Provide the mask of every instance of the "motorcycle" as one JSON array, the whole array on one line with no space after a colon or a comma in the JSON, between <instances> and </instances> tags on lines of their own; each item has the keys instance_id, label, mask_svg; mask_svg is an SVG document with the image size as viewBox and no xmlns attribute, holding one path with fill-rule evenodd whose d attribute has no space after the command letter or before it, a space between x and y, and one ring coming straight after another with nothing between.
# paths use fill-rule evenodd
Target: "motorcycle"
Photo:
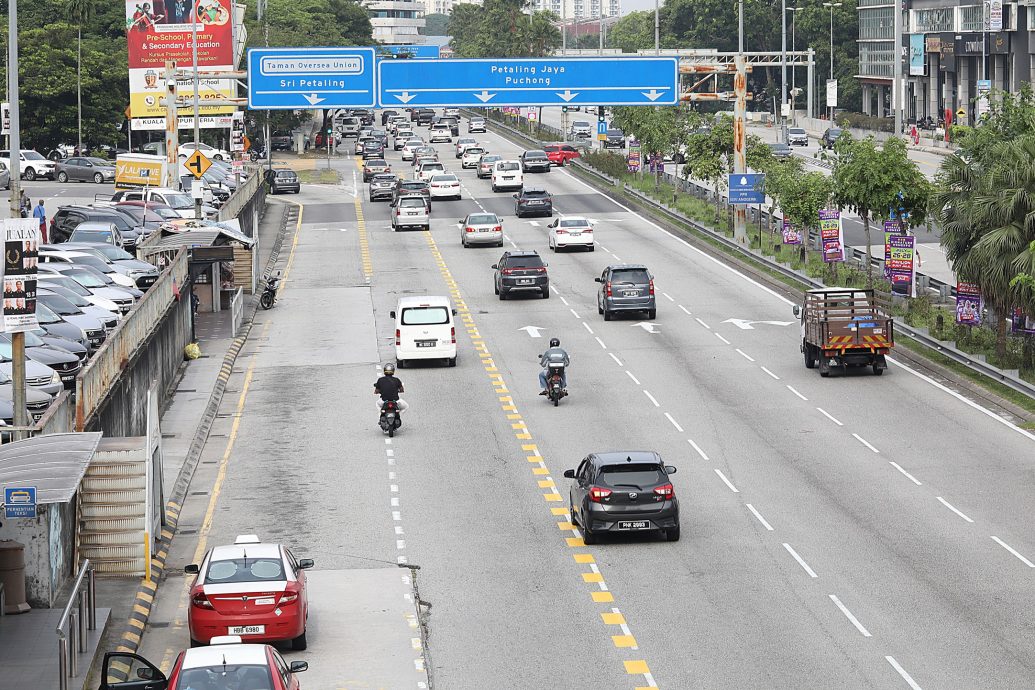
<instances>
[{"instance_id":1,"label":"motorcycle","mask_svg":"<svg viewBox=\"0 0 1035 690\"><path fill-rule=\"evenodd\" d=\"M379 423L383 432L388 434L389 437L393 437L395 432L401 425L401 413L397 401L385 401L382 403Z\"/></svg>"},{"instance_id":2,"label":"motorcycle","mask_svg":"<svg viewBox=\"0 0 1035 690\"><path fill-rule=\"evenodd\" d=\"M560 399L568 395L567 390L563 387L564 373L565 368L563 363L559 362L548 362L547 389L547 398L556 406L558 406Z\"/></svg>"},{"instance_id":3,"label":"motorcycle","mask_svg":"<svg viewBox=\"0 0 1035 690\"><path fill-rule=\"evenodd\" d=\"M276 296L280 283L280 271L274 275L267 279L263 292L260 298L260 305L263 309L268 310L272 308L275 302Z\"/></svg>"}]
</instances>

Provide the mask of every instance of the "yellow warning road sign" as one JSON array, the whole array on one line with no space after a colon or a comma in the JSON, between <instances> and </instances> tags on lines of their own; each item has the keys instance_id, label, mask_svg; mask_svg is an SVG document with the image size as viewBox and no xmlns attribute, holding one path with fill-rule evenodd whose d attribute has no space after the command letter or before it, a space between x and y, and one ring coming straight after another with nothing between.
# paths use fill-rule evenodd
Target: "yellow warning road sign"
<instances>
[{"instance_id":1,"label":"yellow warning road sign","mask_svg":"<svg viewBox=\"0 0 1035 690\"><path fill-rule=\"evenodd\" d=\"M193 176L197 179L201 179L205 172L211 167L211 161L198 150L195 150L187 159L184 165Z\"/></svg>"},{"instance_id":2,"label":"yellow warning road sign","mask_svg":"<svg viewBox=\"0 0 1035 690\"><path fill-rule=\"evenodd\" d=\"M956 111L956 115L958 119L965 119L967 114L966 110L963 108L961 108Z\"/></svg>"}]
</instances>

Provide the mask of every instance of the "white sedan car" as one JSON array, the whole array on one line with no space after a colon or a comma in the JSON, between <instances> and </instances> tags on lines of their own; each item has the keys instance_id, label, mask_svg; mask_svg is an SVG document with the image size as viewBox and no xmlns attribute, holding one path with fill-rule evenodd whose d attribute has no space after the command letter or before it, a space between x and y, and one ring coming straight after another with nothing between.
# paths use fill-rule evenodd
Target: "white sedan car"
<instances>
[{"instance_id":1,"label":"white sedan car","mask_svg":"<svg viewBox=\"0 0 1035 690\"><path fill-rule=\"evenodd\" d=\"M193 154L195 150L200 151L204 156L210 160L221 161L225 160L227 161L232 160L232 155L227 151L215 148L204 143L187 142L182 144L178 147L178 158L187 158Z\"/></svg>"},{"instance_id":2,"label":"white sedan car","mask_svg":"<svg viewBox=\"0 0 1035 690\"><path fill-rule=\"evenodd\" d=\"M461 158L465 150L470 147L479 145L476 139L469 137L460 137L455 144L455 158Z\"/></svg>"},{"instance_id":3,"label":"white sedan car","mask_svg":"<svg viewBox=\"0 0 1035 690\"><path fill-rule=\"evenodd\" d=\"M592 224L587 218L574 216L567 216L554 220L548 227L548 242L551 250L556 251L563 248L574 247L587 248L590 252L595 250Z\"/></svg>"},{"instance_id":4,"label":"white sedan car","mask_svg":"<svg viewBox=\"0 0 1035 690\"><path fill-rule=\"evenodd\" d=\"M406 141L402 148L401 153L402 160L412 160L414 152L417 148L424 146L424 141L419 138L413 138Z\"/></svg>"},{"instance_id":5,"label":"white sedan car","mask_svg":"<svg viewBox=\"0 0 1035 690\"><path fill-rule=\"evenodd\" d=\"M431 183L431 178L435 175L446 173L443 163L436 161L425 161L420 164L415 172L414 179Z\"/></svg>"},{"instance_id":6,"label":"white sedan car","mask_svg":"<svg viewBox=\"0 0 1035 690\"><path fill-rule=\"evenodd\" d=\"M483 155L485 152L484 148L480 146L471 146L464 151L461 157L461 165L462 169L477 168Z\"/></svg>"},{"instance_id":7,"label":"white sedan car","mask_svg":"<svg viewBox=\"0 0 1035 690\"><path fill-rule=\"evenodd\" d=\"M431 178L429 183L430 195L432 199L441 198L446 198L461 199L461 186L459 178L455 174L449 173L443 173L441 174L434 174Z\"/></svg>"},{"instance_id":8,"label":"white sedan car","mask_svg":"<svg viewBox=\"0 0 1035 690\"><path fill-rule=\"evenodd\" d=\"M452 142L452 136L449 125L433 125L429 134L429 143L444 142Z\"/></svg>"}]
</instances>

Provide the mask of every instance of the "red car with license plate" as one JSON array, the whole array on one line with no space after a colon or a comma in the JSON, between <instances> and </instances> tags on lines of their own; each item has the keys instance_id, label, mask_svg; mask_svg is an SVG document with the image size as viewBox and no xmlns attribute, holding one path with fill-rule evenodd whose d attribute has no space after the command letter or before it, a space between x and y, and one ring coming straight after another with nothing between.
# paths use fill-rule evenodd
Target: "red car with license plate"
<instances>
[{"instance_id":1,"label":"red car with license plate","mask_svg":"<svg viewBox=\"0 0 1035 690\"><path fill-rule=\"evenodd\" d=\"M184 569L186 573L196 575L189 594L188 622L192 646L198 646L220 636L238 635L249 642L291 641L293 650L306 649L306 625L308 610L305 570L313 566L312 559L296 559L289 549L279 544L263 543L254 535L238 536L233 545L217 546L209 551L200 565L192 564Z\"/></svg>"},{"instance_id":2,"label":"red car with license plate","mask_svg":"<svg viewBox=\"0 0 1035 690\"><path fill-rule=\"evenodd\" d=\"M129 652L109 652L104 655L100 690L302 690L296 675L308 669L306 661L286 661L273 646L262 644L242 644L240 637L229 636L213 638L212 646L185 650L179 653L167 677L161 670L145 658Z\"/></svg>"},{"instance_id":3,"label":"red car with license plate","mask_svg":"<svg viewBox=\"0 0 1035 690\"><path fill-rule=\"evenodd\" d=\"M563 166L572 160L580 157L580 153L575 147L568 144L547 144L542 147L552 164L556 166Z\"/></svg>"}]
</instances>

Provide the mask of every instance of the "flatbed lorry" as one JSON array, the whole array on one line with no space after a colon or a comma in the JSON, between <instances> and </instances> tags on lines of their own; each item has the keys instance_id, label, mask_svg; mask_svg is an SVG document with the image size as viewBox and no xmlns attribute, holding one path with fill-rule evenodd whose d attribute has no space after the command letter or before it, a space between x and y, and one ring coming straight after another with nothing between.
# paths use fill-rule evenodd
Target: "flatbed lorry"
<instances>
[{"instance_id":1,"label":"flatbed lorry","mask_svg":"<svg viewBox=\"0 0 1035 690\"><path fill-rule=\"evenodd\" d=\"M812 369L818 366L821 376L827 377L835 366L845 373L848 367L871 366L875 375L881 375L887 367L886 356L894 346L894 321L879 304L872 289L823 288L806 291L801 306L795 305L792 310L801 323L801 349L806 367Z\"/></svg>"}]
</instances>

